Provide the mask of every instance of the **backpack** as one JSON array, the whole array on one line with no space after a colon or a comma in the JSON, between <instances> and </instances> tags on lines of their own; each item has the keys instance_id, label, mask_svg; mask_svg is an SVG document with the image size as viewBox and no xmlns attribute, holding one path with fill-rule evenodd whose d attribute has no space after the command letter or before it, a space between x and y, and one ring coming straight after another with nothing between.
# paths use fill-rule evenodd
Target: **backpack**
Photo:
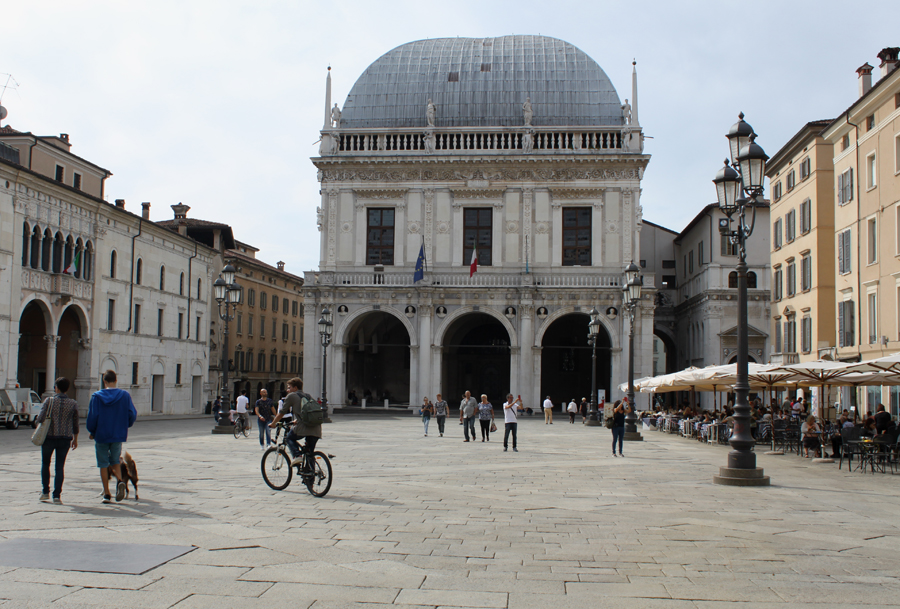
<instances>
[{"instance_id":1,"label":"backpack","mask_svg":"<svg viewBox=\"0 0 900 609\"><path fill-rule=\"evenodd\" d=\"M300 422L307 426L314 426L321 425L324 421L324 414L321 405L313 399L308 394L300 394L300 401L301 403L298 416Z\"/></svg>"}]
</instances>

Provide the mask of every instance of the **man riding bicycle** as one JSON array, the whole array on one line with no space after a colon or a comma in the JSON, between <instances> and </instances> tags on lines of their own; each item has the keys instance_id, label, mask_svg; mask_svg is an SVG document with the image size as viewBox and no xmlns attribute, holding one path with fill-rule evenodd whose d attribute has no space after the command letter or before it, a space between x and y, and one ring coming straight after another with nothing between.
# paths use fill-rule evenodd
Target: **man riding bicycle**
<instances>
[{"instance_id":1,"label":"man riding bicycle","mask_svg":"<svg viewBox=\"0 0 900 609\"><path fill-rule=\"evenodd\" d=\"M288 415L293 414L293 426L284 438L293 458L291 466L302 465L304 459L297 441L302 438L305 443L303 449L311 460L317 443L322 436L322 425L305 425L299 416L302 404L302 397L312 400L313 398L302 391L303 380L295 376L287 382L287 396L284 400L283 406L269 426L273 428L284 418Z\"/></svg>"}]
</instances>

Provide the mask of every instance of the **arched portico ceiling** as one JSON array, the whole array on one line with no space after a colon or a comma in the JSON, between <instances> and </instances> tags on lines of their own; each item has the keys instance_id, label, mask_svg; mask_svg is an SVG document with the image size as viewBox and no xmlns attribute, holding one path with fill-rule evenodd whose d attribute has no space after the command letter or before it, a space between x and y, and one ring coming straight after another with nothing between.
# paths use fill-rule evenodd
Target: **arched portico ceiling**
<instances>
[{"instance_id":1,"label":"arched portico ceiling","mask_svg":"<svg viewBox=\"0 0 900 609\"><path fill-rule=\"evenodd\" d=\"M572 314L583 315L589 320L588 311L577 311L572 307L566 307L555 311L539 324L535 337L535 347L539 347L542 345L544 336L553 323L561 318ZM615 349L619 347L618 335L610 320L601 312L599 319L603 328L606 332L609 342L611 348ZM586 321L585 326L585 340L586 340L588 329Z\"/></svg>"},{"instance_id":2,"label":"arched portico ceiling","mask_svg":"<svg viewBox=\"0 0 900 609\"><path fill-rule=\"evenodd\" d=\"M90 332L89 319L86 311L83 307L81 303L73 301L63 310L56 324L55 331L58 334L59 323L67 312L71 311L75 315L81 329L81 335L85 338L90 336Z\"/></svg>"},{"instance_id":3,"label":"arched portico ceiling","mask_svg":"<svg viewBox=\"0 0 900 609\"><path fill-rule=\"evenodd\" d=\"M36 295L24 303L23 302L19 315L19 320L21 321L23 315L29 306L35 306L43 315L45 326L45 331L49 333L50 328L56 328L56 324L53 318L51 306L44 295Z\"/></svg>"},{"instance_id":4,"label":"arched portico ceiling","mask_svg":"<svg viewBox=\"0 0 900 609\"><path fill-rule=\"evenodd\" d=\"M438 327L435 337L435 346L442 346L445 340L445 336L448 330L453 326L456 321L465 316L471 314L483 314L491 317L502 325L508 334L511 348L518 347L519 343L516 331L509 320L498 310L488 307L480 308L476 311L472 306L463 306L447 315Z\"/></svg>"},{"instance_id":5,"label":"arched portico ceiling","mask_svg":"<svg viewBox=\"0 0 900 609\"><path fill-rule=\"evenodd\" d=\"M409 337L411 347L419 345L418 337L412 324L409 318L407 318L403 311L390 307L383 306L377 309L372 304L361 308L348 315L342 319L338 315L335 319L340 320L339 325L335 328L335 332L333 340L334 344L342 345L348 342L347 331L356 325L356 321L365 316L372 313L382 313L390 315L396 318L405 328Z\"/></svg>"}]
</instances>

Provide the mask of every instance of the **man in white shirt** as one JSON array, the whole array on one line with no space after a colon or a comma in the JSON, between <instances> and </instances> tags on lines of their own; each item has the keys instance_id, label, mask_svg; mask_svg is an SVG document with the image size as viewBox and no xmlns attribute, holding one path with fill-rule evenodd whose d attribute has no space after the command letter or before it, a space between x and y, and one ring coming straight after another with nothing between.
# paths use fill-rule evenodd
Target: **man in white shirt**
<instances>
[{"instance_id":1,"label":"man in white shirt","mask_svg":"<svg viewBox=\"0 0 900 609\"><path fill-rule=\"evenodd\" d=\"M543 403L543 407L545 419L545 424L552 424L552 412L553 404L548 395Z\"/></svg>"},{"instance_id":2,"label":"man in white shirt","mask_svg":"<svg viewBox=\"0 0 900 609\"><path fill-rule=\"evenodd\" d=\"M238 415L243 421L245 426L249 429L250 423L249 415L247 411L247 407L249 403L249 400L246 395L246 390L242 390L240 396L236 400L236 406Z\"/></svg>"},{"instance_id":3,"label":"man in white shirt","mask_svg":"<svg viewBox=\"0 0 900 609\"><path fill-rule=\"evenodd\" d=\"M514 452L517 452L517 420L516 405L522 403L520 399L514 400L511 393L507 395L507 400L503 407L504 411L505 428L504 435L504 451L506 452L508 448L508 439L511 432L512 435L512 447Z\"/></svg>"}]
</instances>

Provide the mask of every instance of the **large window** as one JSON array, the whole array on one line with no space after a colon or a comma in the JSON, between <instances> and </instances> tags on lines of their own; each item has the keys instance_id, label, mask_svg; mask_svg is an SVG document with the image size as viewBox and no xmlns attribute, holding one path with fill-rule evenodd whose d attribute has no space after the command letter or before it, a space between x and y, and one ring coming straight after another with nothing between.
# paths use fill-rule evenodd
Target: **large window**
<instances>
[{"instance_id":1,"label":"large window","mask_svg":"<svg viewBox=\"0 0 900 609\"><path fill-rule=\"evenodd\" d=\"M775 353L782 353L783 351L782 328L782 324L778 316L775 320Z\"/></svg>"},{"instance_id":2,"label":"large window","mask_svg":"<svg viewBox=\"0 0 900 609\"><path fill-rule=\"evenodd\" d=\"M579 208L563 208L563 228L562 239L563 245L562 256L563 266L588 266L592 264L591 249L591 207L581 207Z\"/></svg>"},{"instance_id":3,"label":"large window","mask_svg":"<svg viewBox=\"0 0 900 609\"><path fill-rule=\"evenodd\" d=\"M847 274L851 272L851 262L852 258L851 245L851 236L850 229L838 233L838 269L840 274Z\"/></svg>"},{"instance_id":4,"label":"large window","mask_svg":"<svg viewBox=\"0 0 900 609\"><path fill-rule=\"evenodd\" d=\"M785 240L789 243L795 240L796 234L796 212L793 208L785 215Z\"/></svg>"},{"instance_id":5,"label":"large window","mask_svg":"<svg viewBox=\"0 0 900 609\"><path fill-rule=\"evenodd\" d=\"M866 157L866 185L868 189L874 188L877 184L876 167L876 156L874 152Z\"/></svg>"},{"instance_id":6,"label":"large window","mask_svg":"<svg viewBox=\"0 0 900 609\"><path fill-rule=\"evenodd\" d=\"M811 158L807 157L801 161L800 166L800 177L801 181L809 177L811 170L811 164L810 159Z\"/></svg>"},{"instance_id":7,"label":"large window","mask_svg":"<svg viewBox=\"0 0 900 609\"><path fill-rule=\"evenodd\" d=\"M801 320L801 351L804 353L811 353L812 335L812 321L810 316L804 316Z\"/></svg>"},{"instance_id":8,"label":"large window","mask_svg":"<svg viewBox=\"0 0 900 609\"><path fill-rule=\"evenodd\" d=\"M781 268L779 268L774 272L773 287L773 300L780 301L783 297L783 284L782 280L783 272Z\"/></svg>"},{"instance_id":9,"label":"large window","mask_svg":"<svg viewBox=\"0 0 900 609\"><path fill-rule=\"evenodd\" d=\"M773 245L776 250L782 247L783 243L783 232L782 228L783 224L781 218L779 218L774 222L773 229Z\"/></svg>"},{"instance_id":10,"label":"large window","mask_svg":"<svg viewBox=\"0 0 900 609\"><path fill-rule=\"evenodd\" d=\"M855 302L851 300L839 302L838 309L838 342L840 347L855 346Z\"/></svg>"},{"instance_id":11,"label":"large window","mask_svg":"<svg viewBox=\"0 0 900 609\"><path fill-rule=\"evenodd\" d=\"M875 292L867 294L867 302L868 308L867 312L868 322L869 344L875 344L878 340L878 326L877 295Z\"/></svg>"},{"instance_id":12,"label":"large window","mask_svg":"<svg viewBox=\"0 0 900 609\"><path fill-rule=\"evenodd\" d=\"M875 216L867 220L867 264L874 264L877 260L877 222Z\"/></svg>"},{"instance_id":13,"label":"large window","mask_svg":"<svg viewBox=\"0 0 900 609\"><path fill-rule=\"evenodd\" d=\"M738 245L732 242L730 237L726 235L721 235L721 256L736 256Z\"/></svg>"},{"instance_id":14,"label":"large window","mask_svg":"<svg viewBox=\"0 0 900 609\"><path fill-rule=\"evenodd\" d=\"M838 175L838 201L841 206L849 202L853 199L853 169L849 168L842 173Z\"/></svg>"},{"instance_id":15,"label":"large window","mask_svg":"<svg viewBox=\"0 0 900 609\"><path fill-rule=\"evenodd\" d=\"M786 270L786 292L788 297L794 296L796 292L796 268L795 263L792 261L788 263Z\"/></svg>"},{"instance_id":16,"label":"large window","mask_svg":"<svg viewBox=\"0 0 900 609\"><path fill-rule=\"evenodd\" d=\"M370 207L367 211L367 238L366 265L394 265L394 236L395 210L391 208L382 209Z\"/></svg>"},{"instance_id":17,"label":"large window","mask_svg":"<svg viewBox=\"0 0 900 609\"><path fill-rule=\"evenodd\" d=\"M492 266L492 208L467 208L463 210L464 216L464 235L462 264L467 267L471 262L473 251L477 243L478 266Z\"/></svg>"},{"instance_id":18,"label":"large window","mask_svg":"<svg viewBox=\"0 0 900 609\"><path fill-rule=\"evenodd\" d=\"M811 289L811 256L807 254L801 258L801 291L807 291Z\"/></svg>"},{"instance_id":19,"label":"large window","mask_svg":"<svg viewBox=\"0 0 900 609\"><path fill-rule=\"evenodd\" d=\"M800 204L800 233L803 234L810 232L811 228L811 199L807 199Z\"/></svg>"},{"instance_id":20,"label":"large window","mask_svg":"<svg viewBox=\"0 0 900 609\"><path fill-rule=\"evenodd\" d=\"M115 299L108 299L108 310L107 329L111 331L115 329Z\"/></svg>"},{"instance_id":21,"label":"large window","mask_svg":"<svg viewBox=\"0 0 900 609\"><path fill-rule=\"evenodd\" d=\"M786 179L786 183L787 191L790 192L795 187L796 181L796 175L794 170L791 170L788 174Z\"/></svg>"},{"instance_id":22,"label":"large window","mask_svg":"<svg viewBox=\"0 0 900 609\"><path fill-rule=\"evenodd\" d=\"M796 353L796 323L795 318L792 316L787 319L784 325L784 351L787 353Z\"/></svg>"},{"instance_id":23,"label":"large window","mask_svg":"<svg viewBox=\"0 0 900 609\"><path fill-rule=\"evenodd\" d=\"M272 309L274 313L277 313L279 309L279 297L273 293L272 298Z\"/></svg>"},{"instance_id":24,"label":"large window","mask_svg":"<svg viewBox=\"0 0 900 609\"><path fill-rule=\"evenodd\" d=\"M782 184L779 180L772 188L773 196L774 201L778 201L782 196L783 189L782 188Z\"/></svg>"}]
</instances>

